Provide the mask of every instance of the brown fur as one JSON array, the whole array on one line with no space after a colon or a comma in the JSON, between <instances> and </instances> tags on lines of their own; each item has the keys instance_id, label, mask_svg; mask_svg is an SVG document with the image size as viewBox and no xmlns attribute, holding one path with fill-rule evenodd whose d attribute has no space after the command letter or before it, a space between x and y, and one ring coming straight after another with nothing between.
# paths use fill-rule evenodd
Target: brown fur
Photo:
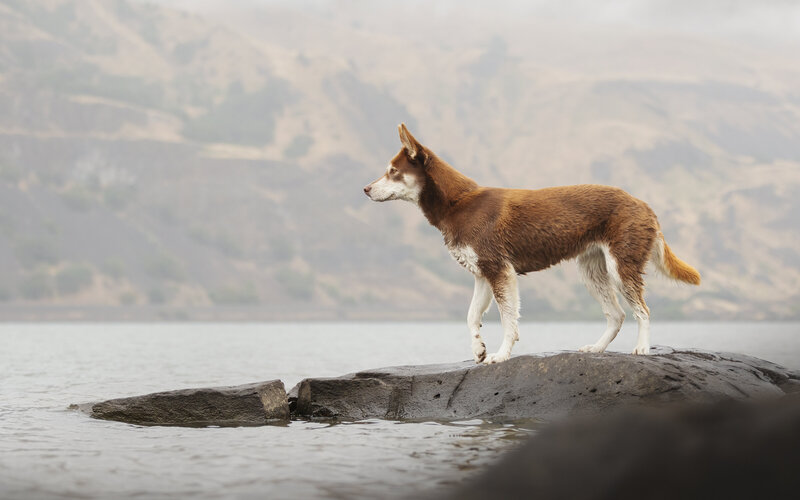
<instances>
[{"instance_id":1,"label":"brown fur","mask_svg":"<svg viewBox=\"0 0 800 500\"><path fill-rule=\"evenodd\" d=\"M445 242L449 247L467 245L473 248L479 257L478 266L497 291L496 281L502 280L506 264L510 263L518 274L541 270L583 253L592 242L606 244L617 263L625 297L629 302L639 302L646 309L643 298L644 285L642 275L653 251L657 237L662 237L656 215L647 204L618 188L599 185L578 185L529 190L483 187L459 172L413 138L405 126L401 125L401 138L406 146L391 160L398 176L413 175L423 184L419 205L428 221L442 232ZM664 242L665 266L670 276L688 283L699 284L700 277L696 270L676 257ZM410 141L413 158L408 154L409 148L405 141Z\"/></svg>"}]
</instances>

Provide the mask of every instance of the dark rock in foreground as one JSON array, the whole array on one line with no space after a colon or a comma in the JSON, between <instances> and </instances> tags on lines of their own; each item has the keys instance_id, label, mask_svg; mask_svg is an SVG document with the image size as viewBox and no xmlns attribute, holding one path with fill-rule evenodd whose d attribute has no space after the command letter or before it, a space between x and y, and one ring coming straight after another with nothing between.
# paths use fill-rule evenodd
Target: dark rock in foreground
<instances>
[{"instance_id":1,"label":"dark rock in foreground","mask_svg":"<svg viewBox=\"0 0 800 500\"><path fill-rule=\"evenodd\" d=\"M95 418L144 425L201 426L247 426L262 425L276 421L284 421L289 419L289 412L285 390L282 381L271 381L238 386L179 390L110 400L95 404L88 408L91 416Z\"/></svg>"},{"instance_id":2,"label":"dark rock in foreground","mask_svg":"<svg viewBox=\"0 0 800 500\"><path fill-rule=\"evenodd\" d=\"M794 394L777 400L747 403L734 401L665 409L630 409L599 417L570 419L546 427L526 443L475 478L445 494L439 493L434 497L467 500L498 498L533 498L586 500L595 499L703 499L798 498L800 482L797 466L800 462L800 399Z\"/></svg>"},{"instance_id":3,"label":"dark rock in foreground","mask_svg":"<svg viewBox=\"0 0 800 500\"><path fill-rule=\"evenodd\" d=\"M632 403L663 403L677 401L712 401L725 399L775 398L800 388L800 374L766 361L744 355L690 350L679 351L659 346L650 357L616 353L595 354L568 352L546 355L521 355L496 365L479 365L469 362L439 365L403 366L364 371L336 378L312 378L301 381L289 394L294 416L301 418L333 418L352 420L371 418L453 420L475 418L498 420L529 419L550 420L576 413L595 412Z\"/></svg>"}]
</instances>

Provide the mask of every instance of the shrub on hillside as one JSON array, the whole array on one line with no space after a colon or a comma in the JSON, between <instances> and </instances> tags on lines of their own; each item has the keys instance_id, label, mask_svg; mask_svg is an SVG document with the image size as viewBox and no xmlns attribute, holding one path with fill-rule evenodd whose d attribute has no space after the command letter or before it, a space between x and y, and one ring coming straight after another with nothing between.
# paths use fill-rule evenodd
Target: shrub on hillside
<instances>
[{"instance_id":1,"label":"shrub on hillside","mask_svg":"<svg viewBox=\"0 0 800 500\"><path fill-rule=\"evenodd\" d=\"M89 210L95 204L95 197L88 189L81 187L73 187L61 193L61 198L64 203L69 209L80 212Z\"/></svg>"},{"instance_id":2,"label":"shrub on hillside","mask_svg":"<svg viewBox=\"0 0 800 500\"><path fill-rule=\"evenodd\" d=\"M55 264L58 260L54 242L40 238L26 238L16 242L15 247L15 253L18 260L24 267L29 269L41 265Z\"/></svg>"},{"instance_id":3,"label":"shrub on hillside","mask_svg":"<svg viewBox=\"0 0 800 500\"><path fill-rule=\"evenodd\" d=\"M154 288L147 291L148 301L151 304L162 304L166 302L167 298L166 294L163 289L158 288Z\"/></svg>"},{"instance_id":4,"label":"shrub on hillside","mask_svg":"<svg viewBox=\"0 0 800 500\"><path fill-rule=\"evenodd\" d=\"M103 198L104 204L113 210L120 211L127 207L135 197L136 192L131 186L109 186L103 192Z\"/></svg>"},{"instance_id":5,"label":"shrub on hillside","mask_svg":"<svg viewBox=\"0 0 800 500\"><path fill-rule=\"evenodd\" d=\"M59 294L63 295L74 294L91 286L93 279L93 272L91 268L84 264L69 264L58 272L55 277L56 287Z\"/></svg>"},{"instance_id":6,"label":"shrub on hillside","mask_svg":"<svg viewBox=\"0 0 800 500\"><path fill-rule=\"evenodd\" d=\"M259 302L259 297L255 287L250 283L242 285L237 285L222 287L209 291L209 297L215 304L224 305L233 305L254 304Z\"/></svg>"},{"instance_id":7,"label":"shrub on hillside","mask_svg":"<svg viewBox=\"0 0 800 500\"><path fill-rule=\"evenodd\" d=\"M121 280L125 275L125 267L124 263L121 259L117 258L109 258L102 263L101 268L102 273L106 275L115 280Z\"/></svg>"},{"instance_id":8,"label":"shrub on hillside","mask_svg":"<svg viewBox=\"0 0 800 500\"><path fill-rule=\"evenodd\" d=\"M19 292L22 297L29 300L37 300L49 297L53 295L53 289L50 276L45 272L40 270L30 274L23 279L19 285Z\"/></svg>"},{"instance_id":9,"label":"shrub on hillside","mask_svg":"<svg viewBox=\"0 0 800 500\"><path fill-rule=\"evenodd\" d=\"M124 292L119 295L118 299L121 305L132 305L138 302L138 295L134 292L129 290Z\"/></svg>"},{"instance_id":10,"label":"shrub on hillside","mask_svg":"<svg viewBox=\"0 0 800 500\"><path fill-rule=\"evenodd\" d=\"M181 262L170 256L165 254L153 255L148 260L145 269L147 273L153 277L164 280L181 281L185 278L185 272Z\"/></svg>"},{"instance_id":11,"label":"shrub on hillside","mask_svg":"<svg viewBox=\"0 0 800 500\"><path fill-rule=\"evenodd\" d=\"M276 280L282 285L283 289L292 297L298 299L310 299L313 295L315 284L315 277L310 273L297 271L287 268L283 268L275 273Z\"/></svg>"},{"instance_id":12,"label":"shrub on hillside","mask_svg":"<svg viewBox=\"0 0 800 500\"><path fill-rule=\"evenodd\" d=\"M5 160L0 159L0 182L6 182L11 184L15 184L21 179L22 175L21 169Z\"/></svg>"}]
</instances>

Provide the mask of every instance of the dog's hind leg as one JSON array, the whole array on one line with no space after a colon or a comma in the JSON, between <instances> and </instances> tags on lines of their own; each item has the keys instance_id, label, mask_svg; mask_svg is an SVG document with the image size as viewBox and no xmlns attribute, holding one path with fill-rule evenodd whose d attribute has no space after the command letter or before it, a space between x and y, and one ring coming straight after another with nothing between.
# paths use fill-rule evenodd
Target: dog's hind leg
<instances>
[{"instance_id":1,"label":"dog's hind leg","mask_svg":"<svg viewBox=\"0 0 800 500\"><path fill-rule=\"evenodd\" d=\"M647 262L652 256L658 236L658 223L652 211L648 208L649 218L641 219L631 218L623 225L617 228L618 241L612 241L606 254L608 258L607 262L618 263L619 290L633 311L638 323L638 339L633 354L647 355L650 351L650 311L644 299L645 284L643 278ZM667 251L666 247L655 249ZM694 269L686 266L695 274Z\"/></svg>"},{"instance_id":2,"label":"dog's hind leg","mask_svg":"<svg viewBox=\"0 0 800 500\"><path fill-rule=\"evenodd\" d=\"M649 319L650 315L649 309L643 298L644 290L644 286L640 276L638 280L624 280L623 285L623 295L630 306L638 322L638 334L637 343L632 353L642 355L647 355L650 351L650 333L649 331L650 323Z\"/></svg>"},{"instance_id":3,"label":"dog's hind leg","mask_svg":"<svg viewBox=\"0 0 800 500\"><path fill-rule=\"evenodd\" d=\"M481 276L475 275L475 282L474 291L467 318L468 326L472 340L472 350L476 363L482 362L486 357L486 347L480 335L481 321L483 316L488 309L491 303L492 295L491 285L487 279Z\"/></svg>"},{"instance_id":4,"label":"dog's hind leg","mask_svg":"<svg viewBox=\"0 0 800 500\"><path fill-rule=\"evenodd\" d=\"M607 325L603 334L595 343L581 347L580 352L603 352L614 339L618 333L625 319L625 314L617 298L616 290L619 279L617 275L612 275L609 271L607 263L607 252L599 246L593 246L577 258L579 269L586 287L592 295L600 304L607 319ZM616 274L616 265L612 271Z\"/></svg>"},{"instance_id":5,"label":"dog's hind leg","mask_svg":"<svg viewBox=\"0 0 800 500\"><path fill-rule=\"evenodd\" d=\"M624 245L620 250L618 246L616 252L612 249L606 253L609 261L615 263L619 261L611 254L620 254L627 251L627 256L622 258L625 265L619 267L618 274L619 278L619 290L633 311L638 323L638 334L637 343L632 354L648 355L650 351L650 311L644 299L645 284L643 278L645 267L653 246L653 236L647 244L636 245L631 243ZM647 239L643 237L639 240Z\"/></svg>"},{"instance_id":6,"label":"dog's hind leg","mask_svg":"<svg viewBox=\"0 0 800 500\"><path fill-rule=\"evenodd\" d=\"M507 360L510 356L514 344L518 339L518 325L520 302L516 273L512 265L507 265L497 276L493 276L490 280L494 297L500 313L504 334L503 341L500 348L496 353L488 355L483 362L487 364L497 363Z\"/></svg>"}]
</instances>

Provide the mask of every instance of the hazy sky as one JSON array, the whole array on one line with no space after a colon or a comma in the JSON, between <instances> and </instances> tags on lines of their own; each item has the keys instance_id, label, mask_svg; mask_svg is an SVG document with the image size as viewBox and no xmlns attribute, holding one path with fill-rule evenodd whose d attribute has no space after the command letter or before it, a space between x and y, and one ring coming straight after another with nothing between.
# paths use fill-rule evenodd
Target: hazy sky
<instances>
[{"instance_id":1,"label":"hazy sky","mask_svg":"<svg viewBox=\"0 0 800 500\"><path fill-rule=\"evenodd\" d=\"M792 0L764 0L760 1L728 0L619 0L614 2L590 0L567 0L555 2L547 0L513 0L486 2L480 0L423 2L417 0L398 2L384 2L364 0L244 0L157 0L157 3L167 4L189 10L202 10L208 8L246 8L261 5L279 5L300 10L318 9L325 10L343 7L352 12L358 10L373 11L386 7L406 10L419 9L420 13L432 12L444 16L454 11L502 15L504 11L516 20L522 15L568 24L619 25L637 29L676 32L736 39L753 43L800 43L800 3Z\"/></svg>"}]
</instances>

